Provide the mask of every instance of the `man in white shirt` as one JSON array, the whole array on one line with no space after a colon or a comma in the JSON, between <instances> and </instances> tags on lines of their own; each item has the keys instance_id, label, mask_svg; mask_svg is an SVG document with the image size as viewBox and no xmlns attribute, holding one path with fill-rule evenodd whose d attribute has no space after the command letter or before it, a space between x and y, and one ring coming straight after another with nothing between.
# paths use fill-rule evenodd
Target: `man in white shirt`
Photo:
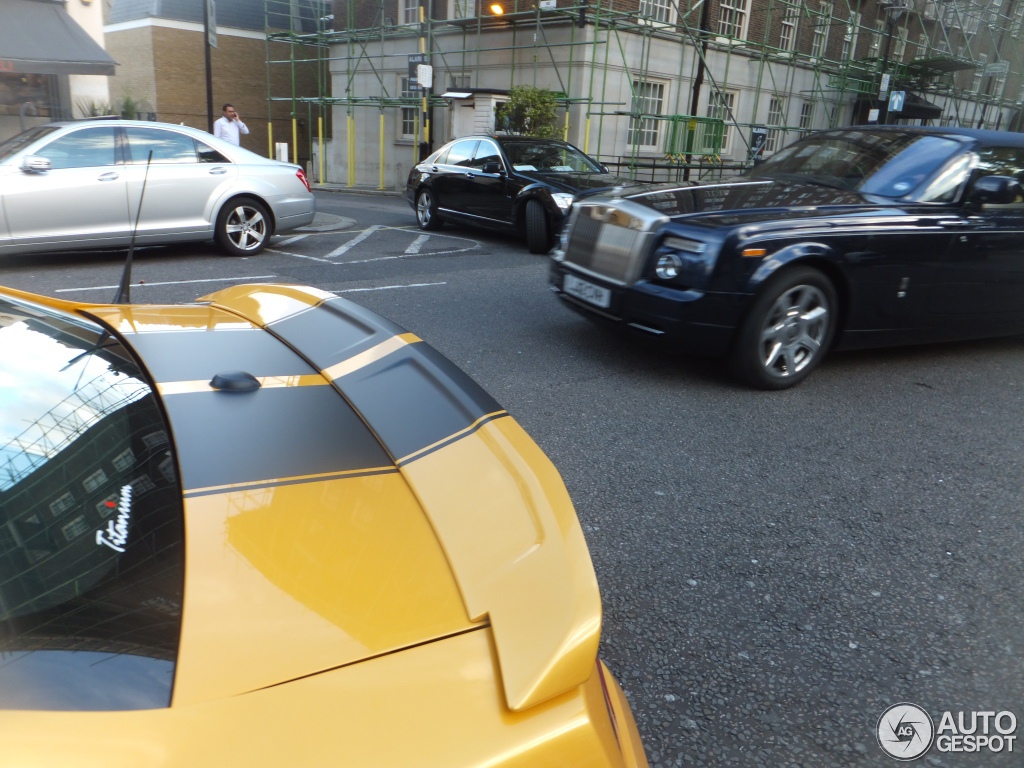
<instances>
[{"instance_id":1,"label":"man in white shirt","mask_svg":"<svg viewBox=\"0 0 1024 768\"><path fill-rule=\"evenodd\" d=\"M214 135L218 138L225 140L237 146L240 145L240 134L249 134L249 130L241 120L237 112L231 103L225 103L222 108L223 116L214 122Z\"/></svg>"}]
</instances>

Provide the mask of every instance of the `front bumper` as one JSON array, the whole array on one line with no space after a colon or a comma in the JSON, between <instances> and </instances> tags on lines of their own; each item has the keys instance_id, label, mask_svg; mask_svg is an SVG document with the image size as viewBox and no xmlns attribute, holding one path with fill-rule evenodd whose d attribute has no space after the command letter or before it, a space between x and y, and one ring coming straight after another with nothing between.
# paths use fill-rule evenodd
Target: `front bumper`
<instances>
[{"instance_id":1,"label":"front bumper","mask_svg":"<svg viewBox=\"0 0 1024 768\"><path fill-rule=\"evenodd\" d=\"M625 286L605 280L585 272L579 272L552 258L549 275L549 286L566 305L583 315L600 323L651 339L676 351L696 355L721 356L727 354L742 316L743 308L750 297L745 294L717 293L676 289L642 279ZM601 307L565 292L564 282L568 273L610 292L609 306Z\"/></svg>"}]
</instances>

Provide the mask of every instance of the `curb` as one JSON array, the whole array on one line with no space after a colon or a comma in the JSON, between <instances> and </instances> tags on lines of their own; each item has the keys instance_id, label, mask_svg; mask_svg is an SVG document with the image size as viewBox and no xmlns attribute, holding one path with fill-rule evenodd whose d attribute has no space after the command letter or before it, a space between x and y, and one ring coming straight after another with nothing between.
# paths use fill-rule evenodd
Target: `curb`
<instances>
[{"instance_id":1,"label":"curb","mask_svg":"<svg viewBox=\"0 0 1024 768\"><path fill-rule=\"evenodd\" d=\"M330 214L317 212L311 224L297 228L292 232L305 233L316 233L342 230L350 228L356 224L356 220L346 217Z\"/></svg>"}]
</instances>

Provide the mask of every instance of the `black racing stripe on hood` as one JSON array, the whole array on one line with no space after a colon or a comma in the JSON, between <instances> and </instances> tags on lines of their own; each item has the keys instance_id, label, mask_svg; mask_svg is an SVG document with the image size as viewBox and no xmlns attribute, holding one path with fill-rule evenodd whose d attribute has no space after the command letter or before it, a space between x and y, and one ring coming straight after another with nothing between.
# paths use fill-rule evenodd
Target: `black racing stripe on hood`
<instances>
[{"instance_id":1,"label":"black racing stripe on hood","mask_svg":"<svg viewBox=\"0 0 1024 768\"><path fill-rule=\"evenodd\" d=\"M183 487L192 490L234 484L335 472L390 467L394 464L365 425L333 388L324 386L262 389L247 393L203 392L167 396L163 400L171 422L180 461Z\"/></svg>"},{"instance_id":2,"label":"black racing stripe on hood","mask_svg":"<svg viewBox=\"0 0 1024 768\"><path fill-rule=\"evenodd\" d=\"M299 342L297 348L321 370L325 370L394 336L404 333L405 329L346 299L329 299L314 307L268 325L268 329L290 343Z\"/></svg>"},{"instance_id":3,"label":"black racing stripe on hood","mask_svg":"<svg viewBox=\"0 0 1024 768\"><path fill-rule=\"evenodd\" d=\"M156 382L210 380L215 374L235 370L243 370L257 377L302 375L318 373L291 350L261 328L254 327L250 329L203 329L125 334L130 344L143 359Z\"/></svg>"},{"instance_id":4,"label":"black racing stripe on hood","mask_svg":"<svg viewBox=\"0 0 1024 768\"><path fill-rule=\"evenodd\" d=\"M380 360L339 378L334 383L375 432L390 454L397 460L422 450L473 425L483 417L503 410L500 405L464 372L427 344L420 342L403 348Z\"/></svg>"}]
</instances>

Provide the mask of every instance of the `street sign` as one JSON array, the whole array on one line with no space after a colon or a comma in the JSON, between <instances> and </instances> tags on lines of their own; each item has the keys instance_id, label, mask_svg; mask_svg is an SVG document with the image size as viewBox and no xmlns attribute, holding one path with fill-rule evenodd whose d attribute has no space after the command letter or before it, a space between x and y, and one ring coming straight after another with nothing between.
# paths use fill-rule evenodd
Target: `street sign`
<instances>
[{"instance_id":1,"label":"street sign","mask_svg":"<svg viewBox=\"0 0 1024 768\"><path fill-rule=\"evenodd\" d=\"M884 74L881 76L878 100L882 101L886 99L886 96L889 90L891 76L888 74Z\"/></svg>"},{"instance_id":2,"label":"street sign","mask_svg":"<svg viewBox=\"0 0 1024 768\"><path fill-rule=\"evenodd\" d=\"M869 109L868 116L868 123L875 124L878 122L880 111L878 108Z\"/></svg>"},{"instance_id":3,"label":"street sign","mask_svg":"<svg viewBox=\"0 0 1024 768\"><path fill-rule=\"evenodd\" d=\"M215 48L218 47L216 16L216 4L215 0L206 0L207 8L207 39L210 46Z\"/></svg>"},{"instance_id":4,"label":"street sign","mask_svg":"<svg viewBox=\"0 0 1024 768\"><path fill-rule=\"evenodd\" d=\"M750 155L751 160L761 157L767 140L768 130L766 126L754 126L751 130Z\"/></svg>"},{"instance_id":5,"label":"street sign","mask_svg":"<svg viewBox=\"0 0 1024 768\"><path fill-rule=\"evenodd\" d=\"M420 65L429 64L429 54L422 53L412 54L408 56L408 68L409 86L410 90L419 86L418 75L418 68Z\"/></svg>"},{"instance_id":6,"label":"street sign","mask_svg":"<svg viewBox=\"0 0 1024 768\"><path fill-rule=\"evenodd\" d=\"M888 109L889 112L902 112L906 96L906 92L902 91L893 91L890 95Z\"/></svg>"},{"instance_id":7,"label":"street sign","mask_svg":"<svg viewBox=\"0 0 1024 768\"><path fill-rule=\"evenodd\" d=\"M428 64L418 64L416 78L419 86L424 89L428 89L432 87L432 66Z\"/></svg>"},{"instance_id":8,"label":"street sign","mask_svg":"<svg viewBox=\"0 0 1024 768\"><path fill-rule=\"evenodd\" d=\"M1002 61L989 64L985 66L983 73L985 76L1000 75L1008 74L1008 61Z\"/></svg>"}]
</instances>

